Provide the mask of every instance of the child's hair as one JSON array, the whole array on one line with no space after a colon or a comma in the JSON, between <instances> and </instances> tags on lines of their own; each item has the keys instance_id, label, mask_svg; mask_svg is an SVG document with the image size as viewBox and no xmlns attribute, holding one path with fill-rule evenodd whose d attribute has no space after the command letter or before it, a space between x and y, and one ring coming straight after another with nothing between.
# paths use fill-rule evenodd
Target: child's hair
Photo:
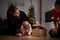
<instances>
[{"instance_id":1,"label":"child's hair","mask_svg":"<svg viewBox=\"0 0 60 40\"><path fill-rule=\"evenodd\" d=\"M28 24L29 26L29 22L28 21L24 21L23 24L23 26L25 29Z\"/></svg>"}]
</instances>

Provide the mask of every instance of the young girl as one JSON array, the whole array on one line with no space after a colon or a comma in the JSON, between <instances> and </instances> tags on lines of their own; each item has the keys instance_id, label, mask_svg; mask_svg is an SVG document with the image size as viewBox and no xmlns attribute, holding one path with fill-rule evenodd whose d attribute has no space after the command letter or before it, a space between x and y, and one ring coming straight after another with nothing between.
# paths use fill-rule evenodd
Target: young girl
<instances>
[{"instance_id":1,"label":"young girl","mask_svg":"<svg viewBox=\"0 0 60 40\"><path fill-rule=\"evenodd\" d=\"M31 25L28 21L24 21L20 29L22 33L18 33L17 36L24 36L31 35L32 31L32 29Z\"/></svg>"}]
</instances>

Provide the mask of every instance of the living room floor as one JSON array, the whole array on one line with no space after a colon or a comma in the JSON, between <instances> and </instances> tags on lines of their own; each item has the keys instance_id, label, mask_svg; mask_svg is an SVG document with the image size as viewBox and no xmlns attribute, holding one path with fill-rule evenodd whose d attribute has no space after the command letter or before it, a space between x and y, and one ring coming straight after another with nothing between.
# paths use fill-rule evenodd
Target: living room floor
<instances>
[{"instance_id":1,"label":"living room floor","mask_svg":"<svg viewBox=\"0 0 60 40\"><path fill-rule=\"evenodd\" d=\"M60 40L60 38L56 38L46 37L38 37L26 36L19 37L15 36L10 36L4 35L6 36L0 36L0 40Z\"/></svg>"}]
</instances>

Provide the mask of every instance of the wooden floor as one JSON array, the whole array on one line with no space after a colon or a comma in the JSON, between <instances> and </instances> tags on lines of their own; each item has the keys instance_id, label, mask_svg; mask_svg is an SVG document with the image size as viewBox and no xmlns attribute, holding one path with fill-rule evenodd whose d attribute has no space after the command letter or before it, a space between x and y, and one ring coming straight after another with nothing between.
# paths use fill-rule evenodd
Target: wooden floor
<instances>
[{"instance_id":1,"label":"wooden floor","mask_svg":"<svg viewBox=\"0 0 60 40\"><path fill-rule=\"evenodd\" d=\"M60 40L60 38L56 38L46 37L38 37L26 36L21 37L13 36L0 36L0 40Z\"/></svg>"}]
</instances>

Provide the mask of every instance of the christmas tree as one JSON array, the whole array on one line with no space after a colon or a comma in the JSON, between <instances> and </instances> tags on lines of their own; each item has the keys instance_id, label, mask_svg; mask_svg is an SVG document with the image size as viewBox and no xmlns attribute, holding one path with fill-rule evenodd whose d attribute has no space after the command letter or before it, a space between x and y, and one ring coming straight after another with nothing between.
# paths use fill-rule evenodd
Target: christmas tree
<instances>
[{"instance_id":1,"label":"christmas tree","mask_svg":"<svg viewBox=\"0 0 60 40\"><path fill-rule=\"evenodd\" d=\"M32 22L32 24L35 20L35 14L34 7L32 5L29 9L28 17L29 17L30 22Z\"/></svg>"}]
</instances>

